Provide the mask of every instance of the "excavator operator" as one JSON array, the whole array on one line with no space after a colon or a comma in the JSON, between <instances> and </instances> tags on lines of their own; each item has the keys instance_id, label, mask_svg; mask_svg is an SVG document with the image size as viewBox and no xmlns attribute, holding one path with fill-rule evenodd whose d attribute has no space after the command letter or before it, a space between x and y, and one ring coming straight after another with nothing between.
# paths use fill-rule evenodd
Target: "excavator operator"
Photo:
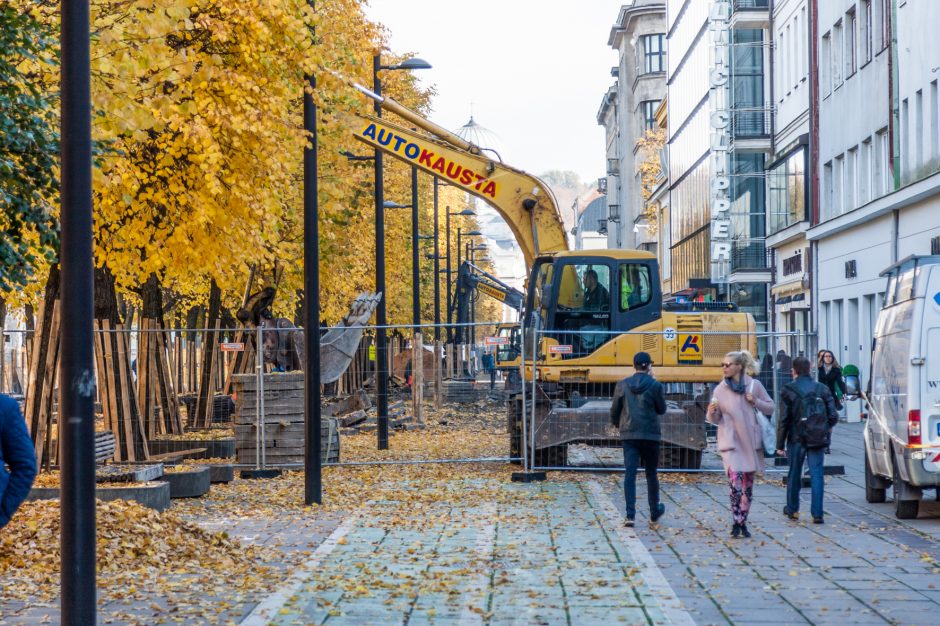
<instances>
[{"instance_id":1,"label":"excavator operator","mask_svg":"<svg viewBox=\"0 0 940 626\"><path fill-rule=\"evenodd\" d=\"M609 310L609 292L604 286L599 284L597 272L593 269L588 269L584 275L584 298L583 302L584 310L591 311L605 311Z\"/></svg>"}]
</instances>

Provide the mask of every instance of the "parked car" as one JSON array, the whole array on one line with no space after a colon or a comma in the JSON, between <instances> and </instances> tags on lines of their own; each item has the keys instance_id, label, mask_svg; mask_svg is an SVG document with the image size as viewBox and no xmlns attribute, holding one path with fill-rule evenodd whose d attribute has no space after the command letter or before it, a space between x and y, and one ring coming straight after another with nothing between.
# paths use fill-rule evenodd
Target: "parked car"
<instances>
[{"instance_id":1,"label":"parked car","mask_svg":"<svg viewBox=\"0 0 940 626\"><path fill-rule=\"evenodd\" d=\"M895 514L900 519L917 518L923 488L940 488L940 256L911 256L886 269L882 274L887 280L884 304L878 315L874 336L871 371L868 394L869 416L864 430L866 498L869 502L885 502L887 487L893 487Z\"/></svg>"}]
</instances>

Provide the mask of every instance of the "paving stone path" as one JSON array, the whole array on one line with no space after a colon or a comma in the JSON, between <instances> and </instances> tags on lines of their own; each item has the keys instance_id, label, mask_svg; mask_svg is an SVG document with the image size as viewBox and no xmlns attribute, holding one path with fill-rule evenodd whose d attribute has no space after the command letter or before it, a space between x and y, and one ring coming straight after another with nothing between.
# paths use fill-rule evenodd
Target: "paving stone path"
<instances>
[{"instance_id":1,"label":"paving stone path","mask_svg":"<svg viewBox=\"0 0 940 626\"><path fill-rule=\"evenodd\" d=\"M493 499L459 506L443 504L424 511L420 519L402 518L400 502L379 502L340 527L321 550L282 592L261 603L243 624L325 624L329 626L375 624L455 624L519 625L558 624L693 624L633 531L622 528L620 517L608 495L589 481L565 480L531 485L495 482L488 485Z\"/></svg>"}]
</instances>

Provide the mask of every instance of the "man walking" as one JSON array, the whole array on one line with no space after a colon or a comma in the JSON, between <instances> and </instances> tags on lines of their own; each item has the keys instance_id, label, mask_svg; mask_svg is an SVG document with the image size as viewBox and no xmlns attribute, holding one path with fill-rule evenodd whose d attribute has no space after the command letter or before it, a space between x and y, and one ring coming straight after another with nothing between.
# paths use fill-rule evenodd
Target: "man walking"
<instances>
[{"instance_id":1,"label":"man walking","mask_svg":"<svg viewBox=\"0 0 940 626\"><path fill-rule=\"evenodd\" d=\"M651 522L655 523L665 512L665 506L659 501L659 488L657 472L661 437L660 416L667 412L662 385L652 375L652 363L650 355L645 352L637 352L633 359L635 374L619 382L615 388L610 414L612 424L619 429L624 451L625 476L624 485L626 516L625 525L632 528L635 522L636 488L636 474L641 459L645 468Z\"/></svg>"},{"instance_id":2,"label":"man walking","mask_svg":"<svg viewBox=\"0 0 940 626\"><path fill-rule=\"evenodd\" d=\"M16 402L8 396L0 394L0 528L5 527L29 492L37 471L34 449L22 415ZM9 472L5 469L9 466Z\"/></svg>"},{"instance_id":3,"label":"man walking","mask_svg":"<svg viewBox=\"0 0 940 626\"><path fill-rule=\"evenodd\" d=\"M823 498L824 494L823 466L825 450L829 444L832 429L839 420L833 396L827 387L810 378L810 360L801 355L792 360L792 382L787 384L781 392L782 407L777 429L777 454L789 457L789 470L787 482L787 503L782 512L793 521L798 519L804 459L808 463L811 485L811 513L814 523L824 524Z\"/></svg>"}]
</instances>

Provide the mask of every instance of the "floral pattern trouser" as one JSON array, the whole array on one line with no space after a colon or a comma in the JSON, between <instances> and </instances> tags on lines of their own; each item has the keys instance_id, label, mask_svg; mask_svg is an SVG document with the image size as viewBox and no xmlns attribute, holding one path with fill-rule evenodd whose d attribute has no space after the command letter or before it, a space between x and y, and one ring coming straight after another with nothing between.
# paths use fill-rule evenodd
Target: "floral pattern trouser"
<instances>
[{"instance_id":1,"label":"floral pattern trouser","mask_svg":"<svg viewBox=\"0 0 940 626\"><path fill-rule=\"evenodd\" d=\"M728 470L728 476L730 484L730 499L734 522L738 524L745 524L747 519L751 503L755 472L736 472L732 470Z\"/></svg>"}]
</instances>

